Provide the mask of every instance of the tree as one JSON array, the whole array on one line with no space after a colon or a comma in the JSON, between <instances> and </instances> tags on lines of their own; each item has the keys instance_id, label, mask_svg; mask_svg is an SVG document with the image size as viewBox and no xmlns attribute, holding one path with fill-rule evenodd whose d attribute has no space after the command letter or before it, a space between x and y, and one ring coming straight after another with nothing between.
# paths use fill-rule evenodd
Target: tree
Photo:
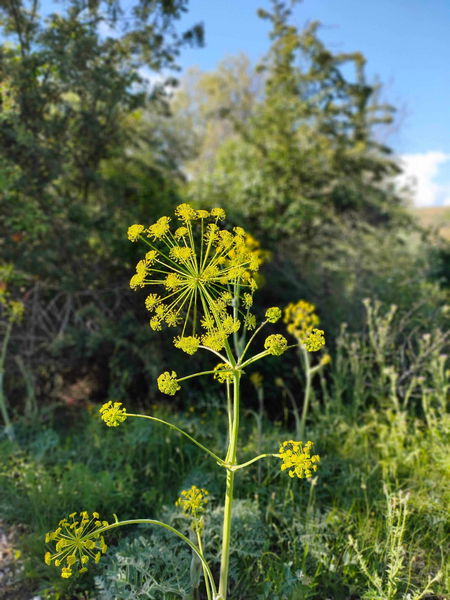
<instances>
[{"instance_id":1,"label":"tree","mask_svg":"<svg viewBox=\"0 0 450 600\"><path fill-rule=\"evenodd\" d=\"M201 43L202 33L200 25L179 36L174 29L174 23L186 9L187 0L141 0L126 12L118 2L89 2L71 1L65 14L54 13L45 18L39 14L37 2L24 3L19 0L8 0L0 4L2 32L13 42L3 44L0 50L1 105L0 152L0 170L8 181L1 195L2 214L1 231L13 244L5 250L7 260L13 260L30 273L60 281L65 278L60 265L78 263L69 276L73 285L87 285L86 272L92 264L92 253L86 251L102 213L111 214L120 198L100 199L106 182L101 167L105 161L125 155L133 145L136 128L127 126L133 113L146 106L153 112L165 111L163 85L149 90L139 69L145 67L157 72L174 66L176 57L183 44ZM73 281L75 272L81 276L77 284ZM106 218L102 224L108 230Z\"/></svg>"},{"instance_id":2,"label":"tree","mask_svg":"<svg viewBox=\"0 0 450 600\"><path fill-rule=\"evenodd\" d=\"M291 11L282 0L273 0L271 11L258 11L271 25L269 52L257 68L238 69L239 62L226 61L215 73L197 77L196 94L190 91L193 100L181 109L182 116L194 112L191 121L206 120L196 145L200 152L195 161L185 165L191 177L188 196L205 204L220 203L228 210L274 252L274 268L270 276L280 296L271 298L273 302L307 296L328 311L335 327L341 319L353 319L361 298L373 293L399 303L412 296L403 294L406 285L420 290L429 266L420 257L420 243L408 238L413 221L392 182L399 169L390 148L378 141L378 130L392 121L394 108L379 102L379 87L366 81L364 56L360 53L332 53L319 38L319 23L313 22L300 32L291 22ZM248 103L244 92L257 80L262 88ZM386 285L386 277L396 281L399 275L402 280L398 286ZM404 266L400 273L394 261ZM210 140L211 131L218 134ZM381 264L387 271L382 275Z\"/></svg>"}]
</instances>

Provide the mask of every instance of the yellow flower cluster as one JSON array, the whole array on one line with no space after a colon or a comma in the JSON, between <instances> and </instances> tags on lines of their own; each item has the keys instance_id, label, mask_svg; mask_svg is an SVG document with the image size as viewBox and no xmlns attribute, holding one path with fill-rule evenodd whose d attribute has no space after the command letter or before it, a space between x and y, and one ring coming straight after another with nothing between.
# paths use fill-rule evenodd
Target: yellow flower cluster
<instances>
[{"instance_id":1,"label":"yellow flower cluster","mask_svg":"<svg viewBox=\"0 0 450 600\"><path fill-rule=\"evenodd\" d=\"M315 312L315 305L300 299L297 303L290 303L284 310L284 321L287 325L287 331L293 335L304 346L307 351L311 352L320 350L325 344L324 331L316 328L320 321L318 316Z\"/></svg>"},{"instance_id":2,"label":"yellow flower cluster","mask_svg":"<svg viewBox=\"0 0 450 600\"><path fill-rule=\"evenodd\" d=\"M282 314L282 312L280 308L276 307L272 307L268 309L267 308L265 315L266 320L271 323L275 323L281 318Z\"/></svg>"},{"instance_id":3,"label":"yellow flower cluster","mask_svg":"<svg viewBox=\"0 0 450 600\"><path fill-rule=\"evenodd\" d=\"M240 328L241 320L249 317L247 312L253 301L252 295L257 287L255 276L265 256L256 241L240 227L236 227L231 231L220 226L219 222L225 218L225 211L221 208L214 208L209 211L194 209L191 205L184 203L176 207L174 217L163 216L148 228L136 223L128 228L128 238L133 242L140 239L151 248L136 265L136 271L130 281L130 288L136 289L146 286L153 286L156 291L149 294L145 301L146 308L152 313L149 326L157 332L166 326L173 327L183 324L181 336L174 340L175 346L192 355L200 343L217 351L221 350L226 343L227 337ZM237 318L229 312L236 289L243 289L241 317ZM188 327L192 327L192 335L186 335ZM204 331L199 330L198 320ZM172 220L177 225L172 229Z\"/></svg>"},{"instance_id":4,"label":"yellow flower cluster","mask_svg":"<svg viewBox=\"0 0 450 600\"><path fill-rule=\"evenodd\" d=\"M214 373L213 378L222 383L231 381L233 376L233 372L229 365L225 363L218 363L214 368Z\"/></svg>"},{"instance_id":5,"label":"yellow flower cluster","mask_svg":"<svg viewBox=\"0 0 450 600\"><path fill-rule=\"evenodd\" d=\"M44 559L47 566L52 564L61 569L61 577L68 578L72 576L75 569L80 573L86 572L89 561L99 562L101 555L105 553L107 549L104 539L100 534L99 530L109 525L108 521L101 521L98 513L94 512L91 518L87 512L83 511L79 515L75 512L59 522L58 528L54 531L46 534L45 539L46 544L55 542L55 552L46 552Z\"/></svg>"},{"instance_id":6,"label":"yellow flower cluster","mask_svg":"<svg viewBox=\"0 0 450 600\"><path fill-rule=\"evenodd\" d=\"M102 406L99 410L102 420L110 427L115 427L119 425L126 420L127 416L125 407L122 408L122 402L116 402L108 401L102 405Z\"/></svg>"},{"instance_id":7,"label":"yellow flower cluster","mask_svg":"<svg viewBox=\"0 0 450 600\"><path fill-rule=\"evenodd\" d=\"M279 450L279 456L283 462L281 466L282 471L289 469L289 473L290 477L309 478L312 476L312 472L317 470L317 463L321 462L319 455L315 455L311 456L311 450L314 442L308 441L303 447L303 442L290 440L282 443Z\"/></svg>"},{"instance_id":8,"label":"yellow flower cluster","mask_svg":"<svg viewBox=\"0 0 450 600\"><path fill-rule=\"evenodd\" d=\"M304 339L303 344L307 351L312 352L320 350L325 344L324 331L319 329L314 328L309 332L308 336Z\"/></svg>"},{"instance_id":9,"label":"yellow flower cluster","mask_svg":"<svg viewBox=\"0 0 450 600\"><path fill-rule=\"evenodd\" d=\"M287 349L288 344L286 339L283 335L279 334L272 334L266 338L264 343L264 347L268 352L270 354L275 356L279 356L283 354Z\"/></svg>"},{"instance_id":10,"label":"yellow flower cluster","mask_svg":"<svg viewBox=\"0 0 450 600\"><path fill-rule=\"evenodd\" d=\"M190 489L182 491L176 502L176 506L181 507L185 514L195 519L199 517L205 510L209 500L208 497L209 494L207 490L198 488L197 486L193 485Z\"/></svg>"},{"instance_id":11,"label":"yellow flower cluster","mask_svg":"<svg viewBox=\"0 0 450 600\"><path fill-rule=\"evenodd\" d=\"M169 372L167 371L158 376L157 381L158 389L163 393L173 396L181 387L177 380L177 374L175 371Z\"/></svg>"},{"instance_id":12,"label":"yellow flower cluster","mask_svg":"<svg viewBox=\"0 0 450 600\"><path fill-rule=\"evenodd\" d=\"M13 323L21 322L24 312L25 308L24 304L20 301L10 299L10 295L8 291L4 288L0 288L0 305L2 305L4 313L9 321Z\"/></svg>"},{"instance_id":13,"label":"yellow flower cluster","mask_svg":"<svg viewBox=\"0 0 450 600\"><path fill-rule=\"evenodd\" d=\"M200 343L200 339L196 336L187 336L185 337L178 337L174 338L174 346L180 349L186 353L192 355L198 350Z\"/></svg>"}]
</instances>

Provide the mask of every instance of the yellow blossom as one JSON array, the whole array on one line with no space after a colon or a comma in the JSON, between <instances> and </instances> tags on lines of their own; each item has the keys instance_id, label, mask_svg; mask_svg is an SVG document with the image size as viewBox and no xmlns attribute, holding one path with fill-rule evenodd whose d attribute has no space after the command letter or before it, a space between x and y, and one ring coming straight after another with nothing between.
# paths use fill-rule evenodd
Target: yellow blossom
<instances>
[{"instance_id":1,"label":"yellow blossom","mask_svg":"<svg viewBox=\"0 0 450 600\"><path fill-rule=\"evenodd\" d=\"M181 226L175 230L174 235L175 239L179 240L180 239L188 235L189 231L187 227L183 226Z\"/></svg>"},{"instance_id":2,"label":"yellow blossom","mask_svg":"<svg viewBox=\"0 0 450 600\"><path fill-rule=\"evenodd\" d=\"M158 219L156 223L150 226L147 230L148 236L155 241L161 239L169 232L170 228L170 217L164 216Z\"/></svg>"},{"instance_id":3,"label":"yellow blossom","mask_svg":"<svg viewBox=\"0 0 450 600\"><path fill-rule=\"evenodd\" d=\"M198 336L204 345L217 351L224 347L227 337L238 330L252 302L252 293L256 287L254 277L260 261L255 261L255 241L240 227L234 228L233 232L219 226L218 222L226 216L223 209L215 208L210 211L196 210L185 202L176 207L175 216L183 222L172 233L170 216L161 217L144 231L150 240L146 240L150 248L138 263L129 285L134 289L150 285L159 287L158 293L149 294L145 302L148 310L155 312L149 324L156 332L166 326L175 327L183 322L181 338ZM237 289L244 297L243 303L234 299ZM198 320L206 330L203 336L198 334ZM252 317L248 317L247 324L252 325Z\"/></svg>"},{"instance_id":4,"label":"yellow blossom","mask_svg":"<svg viewBox=\"0 0 450 600\"><path fill-rule=\"evenodd\" d=\"M319 329L313 328L309 333L307 337L303 340L303 344L306 350L310 352L317 351L321 349L325 344L324 331Z\"/></svg>"},{"instance_id":5,"label":"yellow blossom","mask_svg":"<svg viewBox=\"0 0 450 600\"><path fill-rule=\"evenodd\" d=\"M231 381L233 376L233 372L229 365L225 363L218 363L214 368L214 373L213 377L221 383L224 383L228 381Z\"/></svg>"},{"instance_id":6,"label":"yellow blossom","mask_svg":"<svg viewBox=\"0 0 450 600\"><path fill-rule=\"evenodd\" d=\"M218 330L212 330L202 336L202 344L207 347L218 352L224 348L226 341L227 335L224 331Z\"/></svg>"},{"instance_id":7,"label":"yellow blossom","mask_svg":"<svg viewBox=\"0 0 450 600\"><path fill-rule=\"evenodd\" d=\"M121 402L115 402L109 401L103 404L99 411L101 415L102 420L110 427L115 427L126 420L126 410L123 406Z\"/></svg>"},{"instance_id":8,"label":"yellow blossom","mask_svg":"<svg viewBox=\"0 0 450 600\"><path fill-rule=\"evenodd\" d=\"M174 338L174 343L175 347L180 349L188 354L192 355L197 351L200 344L200 339L196 336L188 336L184 337L178 337Z\"/></svg>"},{"instance_id":9,"label":"yellow blossom","mask_svg":"<svg viewBox=\"0 0 450 600\"><path fill-rule=\"evenodd\" d=\"M107 547L104 540L99 531L110 524L106 521L101 521L98 514L94 512L91 518L85 510L79 514L75 513L60 521L59 525L55 531L47 533L45 537L45 544L55 544L55 552L45 552L44 560L47 565L53 564L61 569L61 577L68 578L72 576L74 572L81 573L87 571L86 565L91 561L98 563L102 554L106 553Z\"/></svg>"},{"instance_id":10,"label":"yellow blossom","mask_svg":"<svg viewBox=\"0 0 450 600\"><path fill-rule=\"evenodd\" d=\"M282 314L281 309L277 307L271 307L266 310L265 317L267 321L271 323L275 323L281 318Z\"/></svg>"},{"instance_id":11,"label":"yellow blossom","mask_svg":"<svg viewBox=\"0 0 450 600\"><path fill-rule=\"evenodd\" d=\"M264 347L269 353L273 355L278 356L282 355L286 351L288 344L286 338L280 334L272 334L266 338L264 343Z\"/></svg>"},{"instance_id":12,"label":"yellow blossom","mask_svg":"<svg viewBox=\"0 0 450 600\"><path fill-rule=\"evenodd\" d=\"M222 220L226 218L226 214L223 208L213 208L211 211L211 216L215 217L220 220Z\"/></svg>"},{"instance_id":13,"label":"yellow blossom","mask_svg":"<svg viewBox=\"0 0 450 600\"><path fill-rule=\"evenodd\" d=\"M173 396L181 387L178 383L177 379L177 375L175 371L169 372L167 371L158 376L157 381L158 387L161 392Z\"/></svg>"},{"instance_id":14,"label":"yellow blossom","mask_svg":"<svg viewBox=\"0 0 450 600\"><path fill-rule=\"evenodd\" d=\"M145 301L145 305L148 311L152 311L158 304L161 300L161 297L156 294L149 294L146 299Z\"/></svg>"},{"instance_id":15,"label":"yellow blossom","mask_svg":"<svg viewBox=\"0 0 450 600\"><path fill-rule=\"evenodd\" d=\"M204 489L199 489L197 486L193 485L190 489L182 491L175 504L182 509L185 514L195 519L199 517L205 510L208 503L208 491Z\"/></svg>"},{"instance_id":16,"label":"yellow blossom","mask_svg":"<svg viewBox=\"0 0 450 600\"><path fill-rule=\"evenodd\" d=\"M175 246L170 249L169 256L173 259L177 261L184 262L188 260L192 257L193 253L192 249L189 247L185 247Z\"/></svg>"},{"instance_id":17,"label":"yellow blossom","mask_svg":"<svg viewBox=\"0 0 450 600\"><path fill-rule=\"evenodd\" d=\"M184 203L177 206L175 210L175 213L177 217L184 221L189 221L193 220L197 218L197 211L188 204Z\"/></svg>"},{"instance_id":18,"label":"yellow blossom","mask_svg":"<svg viewBox=\"0 0 450 600\"><path fill-rule=\"evenodd\" d=\"M244 321L246 328L250 331L255 329L256 327L256 318L254 314L250 313L249 314L245 316Z\"/></svg>"},{"instance_id":19,"label":"yellow blossom","mask_svg":"<svg viewBox=\"0 0 450 600\"><path fill-rule=\"evenodd\" d=\"M127 233L128 239L133 242L137 241L144 230L145 229L143 225L139 224L134 224L129 227Z\"/></svg>"},{"instance_id":20,"label":"yellow blossom","mask_svg":"<svg viewBox=\"0 0 450 600\"><path fill-rule=\"evenodd\" d=\"M314 442L308 441L303 447L303 442L290 440L282 443L279 450L279 456L282 461L281 470L285 470L289 469L289 473L290 477L308 478L312 476L312 472L317 470L317 462L318 464L321 458L317 455L311 456L311 450Z\"/></svg>"}]
</instances>

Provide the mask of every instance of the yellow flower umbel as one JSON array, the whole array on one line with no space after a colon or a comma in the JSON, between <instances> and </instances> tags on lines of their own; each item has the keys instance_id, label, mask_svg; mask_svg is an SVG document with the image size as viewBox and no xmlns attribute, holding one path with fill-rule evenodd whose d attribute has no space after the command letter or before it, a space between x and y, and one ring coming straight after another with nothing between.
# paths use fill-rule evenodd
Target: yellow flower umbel
<instances>
[{"instance_id":1,"label":"yellow flower umbel","mask_svg":"<svg viewBox=\"0 0 450 600\"><path fill-rule=\"evenodd\" d=\"M146 300L146 307L151 312L150 327L157 332L164 327L182 326L181 335L174 339L175 346L192 355L201 344L218 351L227 343L227 337L238 330L252 302L252 295L257 286L254 277L263 259L263 254L256 241L240 227L236 227L231 231L220 227L219 223L225 218L224 209L196 210L188 204L181 204L176 208L174 217L163 216L155 223L146 228L138 223L128 228L128 238L132 241L142 240L151 248L138 263L129 285L133 289L151 285L158 293L150 293ZM235 312L230 308L241 287L244 292L241 307Z\"/></svg>"},{"instance_id":2,"label":"yellow flower umbel","mask_svg":"<svg viewBox=\"0 0 450 600\"><path fill-rule=\"evenodd\" d=\"M115 427L119 425L127 419L125 407L122 408L122 403L109 401L103 405L99 410L102 420L110 427Z\"/></svg>"},{"instance_id":3,"label":"yellow flower umbel","mask_svg":"<svg viewBox=\"0 0 450 600\"><path fill-rule=\"evenodd\" d=\"M297 303L290 303L284 310L284 321L287 325L286 329L290 333L301 343L308 352L312 352L320 350L325 344L324 331L316 328L320 321L318 316L315 312L315 305L300 299Z\"/></svg>"},{"instance_id":4,"label":"yellow flower umbel","mask_svg":"<svg viewBox=\"0 0 450 600\"><path fill-rule=\"evenodd\" d=\"M176 502L176 506L181 507L185 515L192 517L194 519L198 519L205 510L209 500L208 497L208 491L204 489L199 489L197 486L193 485L190 489L182 491Z\"/></svg>"},{"instance_id":5,"label":"yellow flower umbel","mask_svg":"<svg viewBox=\"0 0 450 600\"><path fill-rule=\"evenodd\" d=\"M66 519L61 520L57 529L46 534L45 539L46 544L55 542L55 552L46 552L44 560L47 565L53 564L61 570L61 577L70 578L76 570L79 574L87 571L87 566L90 561L98 563L102 555L108 550L103 538L98 530L109 525L107 521L100 521L98 513L94 512L91 517L84 511L79 514L73 513Z\"/></svg>"},{"instance_id":6,"label":"yellow flower umbel","mask_svg":"<svg viewBox=\"0 0 450 600\"><path fill-rule=\"evenodd\" d=\"M303 447L303 442L290 440L282 443L279 452L279 456L283 462L281 466L282 471L289 469L289 473L290 477L309 478L312 476L312 472L317 470L317 463L321 462L319 455L315 455L311 456L311 450L314 442L308 441Z\"/></svg>"}]
</instances>

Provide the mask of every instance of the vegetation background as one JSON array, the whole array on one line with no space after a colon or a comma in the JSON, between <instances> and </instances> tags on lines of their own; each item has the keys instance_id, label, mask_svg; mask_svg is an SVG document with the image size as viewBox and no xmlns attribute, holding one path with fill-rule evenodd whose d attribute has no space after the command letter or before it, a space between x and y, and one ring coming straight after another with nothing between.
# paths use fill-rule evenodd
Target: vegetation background
<instances>
[{"instance_id":1,"label":"vegetation background","mask_svg":"<svg viewBox=\"0 0 450 600\"><path fill-rule=\"evenodd\" d=\"M413 213L407 191L394 185L400 167L379 132L394 119L394 108L381 102L379 87L367 82L363 53L335 53L323 44L317 22L300 31L292 22L288 4L278 0L259 13L271 26L266 55L254 66L244 54L226 60L213 72L191 71L177 83L176 58L186 45L203 45L202 25L181 32L176 23L188 7L188 0L141 0L125 7L115 0L70 0L50 14L41 14L35 0L0 2L0 240L2 311L1 393L11 418L15 438L0 437L0 514L4 531L11 531L15 551L0 576L0 599L51 598L189 598L189 558L161 533L142 531L114 539L108 563L86 578L67 583L42 564L43 534L68 512L83 509L130 518L142 514L180 519L173 506L179 490L193 483L209 489L220 505L221 489L196 452L179 439L153 427L128 425L118 432L104 431L95 414L99 403L120 399L133 409L169 415L213 441L219 452L223 435L221 387L195 384L168 404L157 391L155 377L168 367L184 372L186 363L168 340L149 329L141 295L127 288L138 254L125 235L132 222L148 224L186 200L198 207L223 206L232 224L246 227L270 254L263 271L257 311L303 298L315 303L326 333L331 362L316 381L307 432L323 456L320 472L309 485L285 481L268 465L240 478L232 579L233 599L445 599L449 589L447 548L449 486L448 347L450 256L448 215L434 209ZM293 436L292 406L301 409L304 379L294 352L282 362L267 362L262 388L247 387L244 423L248 444L243 455ZM212 509L207 525L212 559L216 561L219 509ZM12 324L6 303L12 298L25 304L23 319ZM146 80L145 73L160 74L157 84ZM166 562L168 546L177 564Z\"/></svg>"}]
</instances>

